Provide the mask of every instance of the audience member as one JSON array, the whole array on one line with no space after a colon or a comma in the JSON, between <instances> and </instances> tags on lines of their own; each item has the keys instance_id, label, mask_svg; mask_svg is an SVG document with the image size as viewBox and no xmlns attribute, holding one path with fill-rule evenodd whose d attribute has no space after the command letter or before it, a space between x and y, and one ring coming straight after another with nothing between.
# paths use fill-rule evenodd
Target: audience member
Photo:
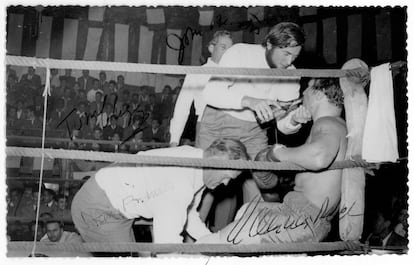
<instances>
[{"instance_id":1,"label":"audience member","mask_svg":"<svg viewBox=\"0 0 414 265\"><path fill-rule=\"evenodd\" d=\"M49 115L48 126L52 129L64 129L65 127L63 123L61 124L60 124L62 120L66 117L67 113L67 111L71 111L64 108L64 101L61 97L59 100L58 98L55 104L55 107Z\"/></svg>"},{"instance_id":2,"label":"audience member","mask_svg":"<svg viewBox=\"0 0 414 265\"><path fill-rule=\"evenodd\" d=\"M43 201L40 205L39 214L48 213L52 215L53 216L52 212L56 211L58 206L57 207L57 203L55 200L55 193L53 190L45 188L42 193Z\"/></svg>"},{"instance_id":3,"label":"audience member","mask_svg":"<svg viewBox=\"0 0 414 265\"><path fill-rule=\"evenodd\" d=\"M7 216L16 216L16 214L20 201L22 194L21 190L16 188L14 188L10 190L10 191L7 202Z\"/></svg>"},{"instance_id":4,"label":"audience member","mask_svg":"<svg viewBox=\"0 0 414 265\"><path fill-rule=\"evenodd\" d=\"M54 219L58 220L63 223L71 223L72 221L71 212L69 207L68 209L68 206L67 197L62 194L59 194L57 198L57 207L53 210L52 214Z\"/></svg>"},{"instance_id":5,"label":"audience member","mask_svg":"<svg viewBox=\"0 0 414 265\"><path fill-rule=\"evenodd\" d=\"M128 127L133 122L131 119L131 112L127 109L129 109L129 105L127 103L123 103L125 104L122 104L122 108L119 114L118 123L119 126L124 129ZM125 132L124 135L125 137Z\"/></svg>"},{"instance_id":6,"label":"audience member","mask_svg":"<svg viewBox=\"0 0 414 265\"><path fill-rule=\"evenodd\" d=\"M101 71L99 74L99 88L103 91L107 91L108 89L109 84L106 80L107 76L106 77L106 73L105 71Z\"/></svg>"},{"instance_id":7,"label":"audience member","mask_svg":"<svg viewBox=\"0 0 414 265\"><path fill-rule=\"evenodd\" d=\"M103 93L102 94L99 90L95 95L95 101L91 103L90 104L89 112L90 114L98 116L101 112L102 113L104 108Z\"/></svg>"},{"instance_id":8,"label":"audience member","mask_svg":"<svg viewBox=\"0 0 414 265\"><path fill-rule=\"evenodd\" d=\"M67 243L80 243L84 242L81 237L81 236L74 232L65 231L62 223L56 220L51 220L46 223L46 234L41 238L40 242L44 242ZM83 257L88 257L93 256L89 253L83 252L61 251L57 250L53 251L49 250L50 251L44 251L45 254L50 257L74 257L78 256Z\"/></svg>"},{"instance_id":9,"label":"audience member","mask_svg":"<svg viewBox=\"0 0 414 265\"><path fill-rule=\"evenodd\" d=\"M67 111L71 111L76 104L76 103L73 98L72 91L72 89L68 87L67 86L64 90L64 94L63 94L62 98L64 105L64 109Z\"/></svg>"},{"instance_id":10,"label":"audience member","mask_svg":"<svg viewBox=\"0 0 414 265\"><path fill-rule=\"evenodd\" d=\"M112 106L109 104L105 104L103 110L97 117L97 126L101 128L102 129L108 126L109 119L113 114Z\"/></svg>"},{"instance_id":11,"label":"audience member","mask_svg":"<svg viewBox=\"0 0 414 265\"><path fill-rule=\"evenodd\" d=\"M118 96L117 89L117 85L115 81L114 80L110 80L107 86L103 88L103 91L105 95L110 95L112 93L116 93Z\"/></svg>"},{"instance_id":12,"label":"audience member","mask_svg":"<svg viewBox=\"0 0 414 265\"><path fill-rule=\"evenodd\" d=\"M97 119L95 115L90 115L89 118L88 123L80 129L80 134L82 139L93 139L94 137L94 132L96 127Z\"/></svg>"},{"instance_id":13,"label":"audience member","mask_svg":"<svg viewBox=\"0 0 414 265\"><path fill-rule=\"evenodd\" d=\"M120 139L123 139L123 128L122 128L119 126L118 125L117 116L115 115L111 115L110 117L108 126L106 126L103 130L103 139L106 140L113 140L114 133L115 134L117 134Z\"/></svg>"},{"instance_id":14,"label":"audience member","mask_svg":"<svg viewBox=\"0 0 414 265\"><path fill-rule=\"evenodd\" d=\"M12 129L16 126L17 116L17 111L16 107L12 106L9 106L8 109L6 119L6 130L7 132Z\"/></svg>"},{"instance_id":15,"label":"audience member","mask_svg":"<svg viewBox=\"0 0 414 265\"><path fill-rule=\"evenodd\" d=\"M53 90L58 87L60 87L61 81L58 75L58 69L50 69L50 86L51 90Z\"/></svg>"},{"instance_id":16,"label":"audience member","mask_svg":"<svg viewBox=\"0 0 414 265\"><path fill-rule=\"evenodd\" d=\"M24 219L35 219L36 215L35 209L33 206L34 202L36 201L33 197L33 186L27 184L24 188L22 198L21 196L20 202L17 208L16 212L16 216L20 217Z\"/></svg>"},{"instance_id":17,"label":"audience member","mask_svg":"<svg viewBox=\"0 0 414 265\"><path fill-rule=\"evenodd\" d=\"M65 69L65 74L60 76L60 81L65 80L66 83L69 88L73 88L75 87L76 79L71 75L72 73L72 69ZM79 84L78 82L78 86L75 92L80 88Z\"/></svg>"},{"instance_id":18,"label":"audience member","mask_svg":"<svg viewBox=\"0 0 414 265\"><path fill-rule=\"evenodd\" d=\"M35 73L35 71L34 67L30 66L29 65L27 72L28 73L23 74L20 81L23 85L27 85L30 90L36 94L40 94L42 92L40 91L41 85L41 80L40 76Z\"/></svg>"},{"instance_id":19,"label":"audience member","mask_svg":"<svg viewBox=\"0 0 414 265\"><path fill-rule=\"evenodd\" d=\"M144 130L144 127L142 127L142 117L139 115L134 115L132 119L132 124L125 128L123 134L123 141L126 141L132 139L137 132Z\"/></svg>"},{"instance_id":20,"label":"audience member","mask_svg":"<svg viewBox=\"0 0 414 265\"><path fill-rule=\"evenodd\" d=\"M82 72L82 76L77 79L78 84L79 82L80 88L81 89L82 89L87 93L91 90L93 86L94 78L90 76L89 75L89 70L83 70Z\"/></svg>"},{"instance_id":21,"label":"audience member","mask_svg":"<svg viewBox=\"0 0 414 265\"><path fill-rule=\"evenodd\" d=\"M160 121L157 119L153 119L151 123L151 128L148 128L144 129L144 141L147 142L165 142L164 136L165 138L165 132L161 126Z\"/></svg>"},{"instance_id":22,"label":"audience member","mask_svg":"<svg viewBox=\"0 0 414 265\"><path fill-rule=\"evenodd\" d=\"M100 88L100 81L96 79L93 80L93 85L91 89L87 92L87 100L91 103L96 101L96 93L99 92L103 95L103 91Z\"/></svg>"}]
</instances>

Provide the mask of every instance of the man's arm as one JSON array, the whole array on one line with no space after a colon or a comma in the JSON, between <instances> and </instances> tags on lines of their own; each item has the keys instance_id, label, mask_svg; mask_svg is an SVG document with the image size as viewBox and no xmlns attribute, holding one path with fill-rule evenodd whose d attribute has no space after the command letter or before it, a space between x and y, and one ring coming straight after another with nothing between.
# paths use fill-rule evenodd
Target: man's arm
<instances>
[{"instance_id":1,"label":"man's arm","mask_svg":"<svg viewBox=\"0 0 414 265\"><path fill-rule=\"evenodd\" d=\"M200 75L187 75L185 79L182 87L176 101L174 111L173 117L170 123L170 143L175 143L173 144L178 145L188 118L192 102L194 101L195 97L196 90L203 89L205 83L201 84L196 79L204 77Z\"/></svg>"},{"instance_id":2,"label":"man's arm","mask_svg":"<svg viewBox=\"0 0 414 265\"><path fill-rule=\"evenodd\" d=\"M206 227L205 223L201 220L199 212L197 211L197 207L199 206L203 192L204 188L196 193L193 203L188 212L188 218L187 223L186 230L191 236L192 237L197 240L202 237L211 234L211 231Z\"/></svg>"},{"instance_id":3,"label":"man's arm","mask_svg":"<svg viewBox=\"0 0 414 265\"><path fill-rule=\"evenodd\" d=\"M180 235L184 229L185 224L187 219L187 209L192 199L193 194L190 190L186 189L182 189L180 193L175 193L165 197L161 198L155 202L151 206L153 212L153 243L182 243L184 238ZM191 196L187 195L191 192Z\"/></svg>"},{"instance_id":4,"label":"man's arm","mask_svg":"<svg viewBox=\"0 0 414 265\"><path fill-rule=\"evenodd\" d=\"M315 122L311 131L310 141L298 147L288 148L281 148L277 145L275 145L272 151L275 158L281 161L285 161L292 162L310 170L320 170L328 167L335 159L339 150L341 141L341 134L344 133L341 129L342 125L336 120L327 117L325 118L320 118Z\"/></svg>"}]
</instances>

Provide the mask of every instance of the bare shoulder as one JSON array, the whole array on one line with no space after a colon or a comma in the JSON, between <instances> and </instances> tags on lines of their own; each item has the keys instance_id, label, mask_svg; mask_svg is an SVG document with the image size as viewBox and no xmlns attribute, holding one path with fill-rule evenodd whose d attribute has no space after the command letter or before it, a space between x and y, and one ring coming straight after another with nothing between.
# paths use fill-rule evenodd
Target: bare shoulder
<instances>
[{"instance_id":1,"label":"bare shoulder","mask_svg":"<svg viewBox=\"0 0 414 265\"><path fill-rule=\"evenodd\" d=\"M345 122L342 118L338 117L326 116L327 117L322 117L316 120L313 125L312 130L315 131L320 131L329 132L342 135L342 134L346 135L347 131Z\"/></svg>"}]
</instances>

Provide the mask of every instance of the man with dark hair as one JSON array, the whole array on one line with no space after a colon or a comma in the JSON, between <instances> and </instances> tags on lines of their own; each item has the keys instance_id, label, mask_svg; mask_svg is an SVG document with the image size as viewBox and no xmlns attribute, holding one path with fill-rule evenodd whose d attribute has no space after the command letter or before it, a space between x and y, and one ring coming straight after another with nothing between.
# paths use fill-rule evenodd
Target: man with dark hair
<instances>
[{"instance_id":1,"label":"man with dark hair","mask_svg":"<svg viewBox=\"0 0 414 265\"><path fill-rule=\"evenodd\" d=\"M53 211L57 210L57 203L55 199L55 192L52 190L47 188L43 190L42 194L43 200L42 204L40 204L39 214L48 213L52 214Z\"/></svg>"},{"instance_id":2,"label":"man with dark hair","mask_svg":"<svg viewBox=\"0 0 414 265\"><path fill-rule=\"evenodd\" d=\"M303 102L303 107L312 114L313 124L310 134L305 143L301 146L289 148L279 144L268 147L259 152L256 158L257 161L293 162L309 171L296 173L294 190L286 195L282 203L260 201L258 198L244 205L238 212L234 221L216 234L207 236L198 242L203 243L225 243L240 244L273 243L321 241L326 237L331 228L330 223L331 218L338 212L341 195L341 188L342 170L326 170L333 162L343 160L347 147L347 131L345 122L341 117L343 106L343 94L340 88L338 79L312 79L304 93ZM253 176L259 187L266 189L271 189L278 185L278 176L281 172L270 173L266 174L262 171L253 172ZM341 208L340 217L346 214Z\"/></svg>"},{"instance_id":3,"label":"man with dark hair","mask_svg":"<svg viewBox=\"0 0 414 265\"><path fill-rule=\"evenodd\" d=\"M45 225L46 229L46 233L40 240L40 242L45 242L66 243L84 243L83 239L78 234L74 232L64 231L63 225L60 221L56 220L48 220ZM93 256L89 253L85 252L74 252L69 250L65 251L55 250L48 250L41 253L51 257L77 257L75 256L84 257L88 257Z\"/></svg>"},{"instance_id":4,"label":"man with dark hair","mask_svg":"<svg viewBox=\"0 0 414 265\"><path fill-rule=\"evenodd\" d=\"M278 101L292 101L298 98L300 89L299 78L295 77L272 78L272 79L237 77L212 77L201 94L207 105L204 112L199 132L199 142L201 149L207 146L217 137L235 137L245 144L250 157L254 158L259 151L268 145L267 129L269 124L262 124L277 119L277 127L283 134L291 134L297 132L300 128L302 123L307 122L311 116L301 108L282 117L283 112ZM266 36L262 45L238 43L229 48L223 55L219 63L219 67L275 68L282 69L294 69L293 63L300 53L305 39L301 28L296 24L288 22L283 22L274 26ZM248 202L259 194L259 190L249 175L242 185L243 197L243 202ZM232 210L228 210L228 217L215 224L216 228L220 229L230 222L235 215L235 205ZM236 188L225 192L227 198L236 193ZM216 211L216 215L225 216L224 212L220 213Z\"/></svg>"},{"instance_id":5,"label":"man with dark hair","mask_svg":"<svg viewBox=\"0 0 414 265\"><path fill-rule=\"evenodd\" d=\"M180 234L185 230L195 239L210 233L196 211L205 185L212 190L222 183L227 185L230 180L236 178L241 172L237 170L207 169L171 166L143 166L137 167L114 164L112 166L99 170L96 175L87 181L74 197L72 204L72 217L75 225L85 241L90 242L96 241L103 242L135 242L132 226L135 217L153 218L153 243L182 243L183 238ZM231 160L247 160L248 156L245 147L240 141L225 138L215 140L206 150L185 146L171 148L155 149L138 153L138 155L155 156L184 157Z\"/></svg>"}]
</instances>

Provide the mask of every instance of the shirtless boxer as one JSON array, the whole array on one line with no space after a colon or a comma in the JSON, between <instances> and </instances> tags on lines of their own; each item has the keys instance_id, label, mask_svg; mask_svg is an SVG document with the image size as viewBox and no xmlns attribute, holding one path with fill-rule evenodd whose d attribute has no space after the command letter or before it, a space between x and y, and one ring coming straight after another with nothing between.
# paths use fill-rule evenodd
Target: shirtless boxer
<instances>
[{"instance_id":1,"label":"shirtless boxer","mask_svg":"<svg viewBox=\"0 0 414 265\"><path fill-rule=\"evenodd\" d=\"M343 106L343 96L338 79L311 79L304 93L303 105L312 115L313 125L306 143L298 147L289 148L278 144L263 150L257 155L256 160L263 161L281 161L292 162L307 169L309 171L296 174L294 190L287 194L282 203L270 202L261 202L258 198L244 205L238 212L234 221L217 233L206 236L200 239L197 243L220 243L243 244L299 242L315 242L323 240L330 230L330 219L338 211L340 199L342 170L326 170L333 162L343 160L346 151L347 143L346 135L347 133L345 121L340 117ZM252 174L260 189L270 189L277 185L278 180L277 173L259 171Z\"/></svg>"}]
</instances>

